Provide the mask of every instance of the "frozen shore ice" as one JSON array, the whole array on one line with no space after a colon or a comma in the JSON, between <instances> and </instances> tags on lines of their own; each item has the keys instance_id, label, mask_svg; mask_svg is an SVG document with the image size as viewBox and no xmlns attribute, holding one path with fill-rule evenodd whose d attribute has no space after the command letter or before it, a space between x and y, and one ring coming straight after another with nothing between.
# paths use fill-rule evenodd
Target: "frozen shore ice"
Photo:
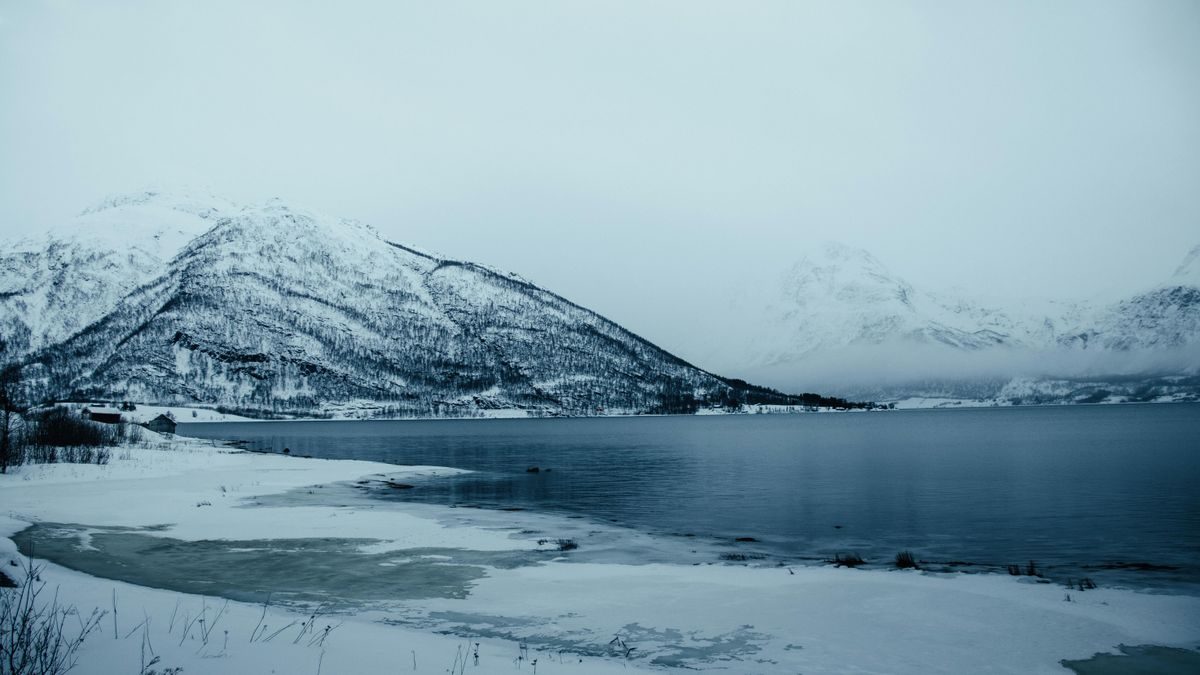
<instances>
[{"instance_id":1,"label":"frozen shore ice","mask_svg":"<svg viewBox=\"0 0 1200 675\"><path fill-rule=\"evenodd\" d=\"M108 609L117 595L117 621L85 642L77 673L133 672L140 663L143 639L153 645L162 667L183 667L185 673L275 672L446 672L457 658L469 671L530 670L534 658L540 673L601 673L667 667L754 673L833 672L898 673L963 672L1062 673L1061 659L1083 659L1133 643L1193 648L1200 642L1200 598L1103 589L1069 594L1061 585L1024 583L1003 575L935 575L909 571L851 570L822 567L770 568L733 565L583 562L547 551L528 530L529 514L514 515L512 528L495 514L476 520L449 517L450 508L398 503L373 508L317 487L362 480L431 481L459 470L246 453L200 441L153 437L148 446L118 448L106 466L62 464L24 467L0 479L0 565L24 562L10 538L31 524L71 524L93 534L125 528L168 545L219 545L243 549L255 542L352 541L345 555L368 556L380 575L432 570L440 566L470 568L456 593L402 594L389 606L339 607L312 623L337 627L319 645L301 626L312 610L272 603L263 620L272 632L297 622L272 640L252 639L264 605L222 599L218 584L212 593L148 588L47 564L42 578L76 607ZM184 634L179 612L194 620L203 613L210 635ZM277 497L294 491L311 491L311 497L294 504ZM301 567L316 554L297 544L293 552ZM346 573L373 574L366 566L346 565ZM87 546L87 538L76 533L72 545ZM474 643L480 643L480 664L474 665ZM233 572L211 569L213 580Z\"/></svg>"}]
</instances>

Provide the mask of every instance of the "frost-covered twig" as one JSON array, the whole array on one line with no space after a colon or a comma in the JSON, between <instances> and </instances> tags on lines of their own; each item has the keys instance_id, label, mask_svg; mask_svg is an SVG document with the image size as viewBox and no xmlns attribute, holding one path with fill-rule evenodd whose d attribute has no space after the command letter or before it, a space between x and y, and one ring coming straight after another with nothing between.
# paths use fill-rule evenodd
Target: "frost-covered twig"
<instances>
[{"instance_id":1,"label":"frost-covered twig","mask_svg":"<svg viewBox=\"0 0 1200 675\"><path fill-rule=\"evenodd\" d=\"M269 604L271 595L269 592L265 601L264 601L262 610L259 621L251 635L250 642L253 643L260 628L262 628Z\"/></svg>"},{"instance_id":2,"label":"frost-covered twig","mask_svg":"<svg viewBox=\"0 0 1200 675\"><path fill-rule=\"evenodd\" d=\"M269 642L281 633L293 626L298 622L293 621L276 631L261 641L265 642ZM264 630L265 633L265 627Z\"/></svg>"},{"instance_id":3,"label":"frost-covered twig","mask_svg":"<svg viewBox=\"0 0 1200 675\"><path fill-rule=\"evenodd\" d=\"M168 633L169 634L173 632L173 628L175 624L176 616L180 605L180 601L177 597L177 601L174 608L169 622Z\"/></svg>"},{"instance_id":4,"label":"frost-covered twig","mask_svg":"<svg viewBox=\"0 0 1200 675\"><path fill-rule=\"evenodd\" d=\"M211 622L206 625L202 624L201 628L202 632L202 638L203 644L207 645L209 641L209 636L221 618L226 612L230 601L226 600L220 611L218 611Z\"/></svg>"}]
</instances>

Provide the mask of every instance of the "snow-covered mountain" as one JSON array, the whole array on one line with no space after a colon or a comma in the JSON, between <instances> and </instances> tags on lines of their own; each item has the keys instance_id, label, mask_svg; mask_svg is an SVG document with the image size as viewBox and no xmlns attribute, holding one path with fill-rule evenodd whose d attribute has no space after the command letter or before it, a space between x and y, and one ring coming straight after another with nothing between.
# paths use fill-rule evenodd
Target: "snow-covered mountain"
<instances>
[{"instance_id":1,"label":"snow-covered mountain","mask_svg":"<svg viewBox=\"0 0 1200 675\"><path fill-rule=\"evenodd\" d=\"M207 195L148 192L114 199L84 212L76 221L44 236L15 243L0 254L0 327L6 358L23 358L27 380L38 383L46 397L116 399L164 403L208 402L251 411L308 411L354 406L390 414L468 414L481 408L522 408L545 413L687 411L702 403L735 400L789 403L797 400L702 371L599 316L518 277L475 264L441 258L385 240L369 226L292 208L278 201L245 208Z\"/></svg>"},{"instance_id":2,"label":"snow-covered mountain","mask_svg":"<svg viewBox=\"0 0 1200 675\"><path fill-rule=\"evenodd\" d=\"M521 408L553 414L691 409L708 401L797 402L787 397L702 371L585 309L511 274L389 242L367 225L299 210L277 201L247 208L203 192L146 192L109 199L48 233L5 243L0 253L0 356L23 361L45 396L116 399L164 403L208 402L257 412L355 407L398 414L468 414L482 408ZM1111 304L1045 301L1001 306L915 288L866 251L832 243L816 247L765 285L734 289L735 299L697 319L696 344L680 346L697 362L790 391L825 391L860 400L918 396L1033 401L1150 399L1200 393L1200 246L1162 284Z\"/></svg>"},{"instance_id":3,"label":"snow-covered mountain","mask_svg":"<svg viewBox=\"0 0 1200 675\"><path fill-rule=\"evenodd\" d=\"M907 341L935 343L963 349L979 349L1026 339L1030 330L1020 321L1003 312L983 307L966 301L923 292L893 274L878 260L866 251L827 241L812 255L804 257L784 273L777 303L767 310L775 315L770 335L776 339L778 351L764 356L767 360L782 359L856 344Z\"/></svg>"},{"instance_id":4,"label":"snow-covered mountain","mask_svg":"<svg viewBox=\"0 0 1200 675\"><path fill-rule=\"evenodd\" d=\"M59 342L92 323L114 309L121 298L164 272L167 262L189 241L211 227L217 218L237 209L231 202L200 192L180 192L167 197L156 190L113 198L84 211L79 217L40 235L5 242L0 257L0 344L11 354L31 351Z\"/></svg>"},{"instance_id":5,"label":"snow-covered mountain","mask_svg":"<svg viewBox=\"0 0 1200 675\"><path fill-rule=\"evenodd\" d=\"M739 329L719 340L720 330L698 331L710 344L683 345L683 352L717 368L740 372L773 386L827 388L848 396L882 399L918 396L993 398L1016 390L1037 390L1037 383L1055 381L1053 392L1063 392L1065 382L1090 381L1079 398L1090 398L1098 391L1128 390L1165 377L1188 380L1200 367L1200 246L1190 253L1175 273L1160 285L1111 304L1043 300L999 306L956 295L915 288L866 251L835 243L820 244L771 282L735 291L738 296L717 314ZM1166 395L1179 393L1179 388L1160 388Z\"/></svg>"},{"instance_id":6,"label":"snow-covered mountain","mask_svg":"<svg viewBox=\"0 0 1200 675\"><path fill-rule=\"evenodd\" d=\"M1190 251L1173 275L1160 285L1100 309L1089 323L1079 326L1076 332L1062 337L1059 342L1067 345L1123 351L1177 349L1194 345L1200 337L1200 245Z\"/></svg>"}]
</instances>

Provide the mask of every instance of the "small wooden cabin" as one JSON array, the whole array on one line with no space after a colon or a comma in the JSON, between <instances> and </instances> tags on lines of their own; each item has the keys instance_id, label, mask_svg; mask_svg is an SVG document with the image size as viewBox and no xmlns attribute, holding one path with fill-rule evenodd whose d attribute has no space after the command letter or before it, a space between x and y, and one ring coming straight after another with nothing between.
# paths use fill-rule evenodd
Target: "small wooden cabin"
<instances>
[{"instance_id":1,"label":"small wooden cabin","mask_svg":"<svg viewBox=\"0 0 1200 675\"><path fill-rule=\"evenodd\" d=\"M157 433L167 433L174 434L176 431L176 421L164 414L161 414L145 423L146 428Z\"/></svg>"},{"instance_id":2,"label":"small wooden cabin","mask_svg":"<svg viewBox=\"0 0 1200 675\"><path fill-rule=\"evenodd\" d=\"M90 406L82 409L81 414L86 418L96 422L115 424L121 422L121 411L116 408L101 406Z\"/></svg>"}]
</instances>

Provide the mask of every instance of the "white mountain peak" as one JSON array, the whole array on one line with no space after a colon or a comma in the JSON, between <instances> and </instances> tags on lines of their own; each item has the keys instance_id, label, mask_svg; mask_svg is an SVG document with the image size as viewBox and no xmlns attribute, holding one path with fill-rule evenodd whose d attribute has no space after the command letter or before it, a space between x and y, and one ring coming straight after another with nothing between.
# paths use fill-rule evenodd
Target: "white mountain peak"
<instances>
[{"instance_id":1,"label":"white mountain peak","mask_svg":"<svg viewBox=\"0 0 1200 675\"><path fill-rule=\"evenodd\" d=\"M801 257L797 262L797 267L809 267L852 273L863 271L885 275L889 274L887 267L867 250L835 241L823 241Z\"/></svg>"},{"instance_id":2,"label":"white mountain peak","mask_svg":"<svg viewBox=\"0 0 1200 675\"><path fill-rule=\"evenodd\" d=\"M910 305L912 289L907 282L894 276L884 264L867 251L837 242L827 241L815 247L813 252L800 258L784 276L784 295L799 305L825 304L829 300L834 300L838 305L887 304Z\"/></svg>"},{"instance_id":3,"label":"white mountain peak","mask_svg":"<svg viewBox=\"0 0 1200 675\"><path fill-rule=\"evenodd\" d=\"M50 228L41 239L69 244L74 243L105 251L125 251L135 248L161 260L170 259L189 241L209 229L220 219L238 212L243 208L230 200L217 196L206 190L194 188L161 189L153 188L135 192L113 195L81 212L77 217Z\"/></svg>"},{"instance_id":4,"label":"white mountain peak","mask_svg":"<svg viewBox=\"0 0 1200 675\"><path fill-rule=\"evenodd\" d=\"M113 194L82 211L79 215L86 216L124 207L138 207L142 206L179 211L207 218L217 213L237 211L240 207L236 203L205 188L190 186L165 187L161 186L151 186L137 191Z\"/></svg>"},{"instance_id":5,"label":"white mountain peak","mask_svg":"<svg viewBox=\"0 0 1200 675\"><path fill-rule=\"evenodd\" d=\"M1170 283L1174 285L1184 285L1200 287L1200 245L1196 245L1186 256L1171 278Z\"/></svg>"}]
</instances>

